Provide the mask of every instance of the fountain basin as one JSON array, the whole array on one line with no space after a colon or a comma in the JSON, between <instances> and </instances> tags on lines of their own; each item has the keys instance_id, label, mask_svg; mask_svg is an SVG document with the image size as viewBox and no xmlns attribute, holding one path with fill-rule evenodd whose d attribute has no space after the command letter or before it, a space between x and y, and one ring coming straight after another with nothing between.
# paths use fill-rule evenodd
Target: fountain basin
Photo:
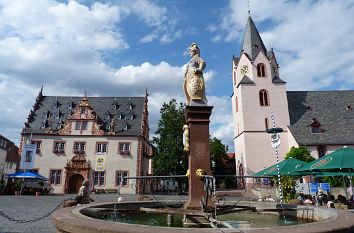
<instances>
[{"instance_id":1,"label":"fountain basin","mask_svg":"<svg viewBox=\"0 0 354 233\"><path fill-rule=\"evenodd\" d=\"M153 233L168 232L220 232L220 229L210 228L190 228L168 227L162 227L134 224L130 224L119 222L112 222L89 217L83 214L90 208L94 210L97 209L110 209L114 208L125 209L140 209L140 207L154 208L161 204L153 201L147 202L134 202L106 203L67 208L60 209L53 213L53 220L58 232L65 233L73 232L77 233L86 232L112 233L121 232L129 233L134 232L149 232ZM344 211L322 207L308 206L284 205L284 212L286 216L292 218L296 218L314 222L297 225L277 227L247 228L236 229L222 228L222 232L266 232L289 233L294 232L298 233L317 232L354 232L354 214ZM280 208L280 204L274 203L250 202L239 202L237 205L245 208L252 208L258 213L269 215L279 215L279 212L283 212Z\"/></svg>"}]
</instances>

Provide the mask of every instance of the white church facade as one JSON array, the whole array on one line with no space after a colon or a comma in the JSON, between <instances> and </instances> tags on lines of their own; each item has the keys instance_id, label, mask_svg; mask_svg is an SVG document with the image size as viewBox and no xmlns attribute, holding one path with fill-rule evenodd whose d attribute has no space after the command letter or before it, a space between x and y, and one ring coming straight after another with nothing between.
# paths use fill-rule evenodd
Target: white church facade
<instances>
[{"instance_id":1,"label":"white church facade","mask_svg":"<svg viewBox=\"0 0 354 233\"><path fill-rule=\"evenodd\" d=\"M232 102L234 133L234 142L238 175L251 175L263 169L272 165L276 162L275 151L271 144L270 134L266 130L272 127L271 113L275 114L275 126L283 129L278 150L279 160L283 160L287 152L293 147L306 146L313 157L319 158L343 146L354 147L354 113L352 109L354 102L354 91L286 91L286 81L280 78L279 67L273 49L267 50L251 17L249 16L239 57L232 57L232 73L233 87Z\"/></svg>"}]
</instances>

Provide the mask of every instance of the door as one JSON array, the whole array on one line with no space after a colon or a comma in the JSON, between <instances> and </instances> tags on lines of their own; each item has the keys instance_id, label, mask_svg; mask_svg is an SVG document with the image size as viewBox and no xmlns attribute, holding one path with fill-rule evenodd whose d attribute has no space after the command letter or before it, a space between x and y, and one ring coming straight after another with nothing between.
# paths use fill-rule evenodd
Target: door
<instances>
[{"instance_id":1,"label":"door","mask_svg":"<svg viewBox=\"0 0 354 233\"><path fill-rule=\"evenodd\" d=\"M68 193L71 194L77 194L81 186L83 181L84 181L84 177L82 175L78 174L75 174L70 177Z\"/></svg>"}]
</instances>

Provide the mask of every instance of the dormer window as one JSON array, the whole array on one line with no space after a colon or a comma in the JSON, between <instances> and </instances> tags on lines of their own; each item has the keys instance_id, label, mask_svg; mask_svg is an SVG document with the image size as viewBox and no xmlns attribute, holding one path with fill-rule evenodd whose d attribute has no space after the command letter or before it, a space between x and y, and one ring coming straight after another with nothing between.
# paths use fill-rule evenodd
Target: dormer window
<instances>
[{"instance_id":1,"label":"dormer window","mask_svg":"<svg viewBox=\"0 0 354 233\"><path fill-rule=\"evenodd\" d=\"M257 66L257 73L258 77L266 77L265 66L263 63L259 63Z\"/></svg>"},{"instance_id":2,"label":"dormer window","mask_svg":"<svg viewBox=\"0 0 354 233\"><path fill-rule=\"evenodd\" d=\"M352 108L349 104L346 108L347 113L348 112L351 112L352 110Z\"/></svg>"},{"instance_id":3,"label":"dormer window","mask_svg":"<svg viewBox=\"0 0 354 233\"><path fill-rule=\"evenodd\" d=\"M308 107L307 105L306 110L308 112L312 111L312 109L309 105Z\"/></svg>"},{"instance_id":4,"label":"dormer window","mask_svg":"<svg viewBox=\"0 0 354 233\"><path fill-rule=\"evenodd\" d=\"M311 131L313 134L317 134L322 133L325 131L321 128L321 124L318 122L316 118L313 118L312 120L312 124L310 125L311 127Z\"/></svg>"},{"instance_id":5,"label":"dormer window","mask_svg":"<svg viewBox=\"0 0 354 233\"><path fill-rule=\"evenodd\" d=\"M86 112L86 107L81 107L80 109L80 113L83 114L87 113Z\"/></svg>"}]
</instances>

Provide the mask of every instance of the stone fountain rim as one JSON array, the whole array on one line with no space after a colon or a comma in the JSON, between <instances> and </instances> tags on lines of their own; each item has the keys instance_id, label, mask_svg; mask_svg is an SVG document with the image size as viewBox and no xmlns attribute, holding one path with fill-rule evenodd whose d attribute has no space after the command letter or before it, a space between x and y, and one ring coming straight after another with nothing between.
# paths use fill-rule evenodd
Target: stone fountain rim
<instances>
[{"instance_id":1,"label":"stone fountain rim","mask_svg":"<svg viewBox=\"0 0 354 233\"><path fill-rule=\"evenodd\" d=\"M55 224L59 232L73 232L77 233L86 232L95 232L106 233L123 232L128 233L137 232L138 228L140 233L144 227L143 232L159 233L162 232L185 232L187 228L163 227L149 226L143 225L113 222L92 218L81 214L80 211L85 208L116 204L129 204L158 203L157 201L127 201L125 202L107 202L103 203L86 205L78 207L73 207L60 209L54 212L52 216ZM271 228L242 228L242 232L265 232L290 233L292 229L295 233L322 232L352 232L354 229L354 217L353 213L345 211L321 207L311 206L311 208L326 212L326 213L330 213L330 217L319 221L286 227L286 226ZM212 228L189 228L188 232L204 232L206 233L220 231ZM272 206L275 207L280 203L264 203L244 201L239 203L240 204ZM231 229L223 228L223 232L241 232L236 229ZM295 205L283 205L286 206L297 206ZM302 208L305 206L300 206L298 207Z\"/></svg>"}]
</instances>

